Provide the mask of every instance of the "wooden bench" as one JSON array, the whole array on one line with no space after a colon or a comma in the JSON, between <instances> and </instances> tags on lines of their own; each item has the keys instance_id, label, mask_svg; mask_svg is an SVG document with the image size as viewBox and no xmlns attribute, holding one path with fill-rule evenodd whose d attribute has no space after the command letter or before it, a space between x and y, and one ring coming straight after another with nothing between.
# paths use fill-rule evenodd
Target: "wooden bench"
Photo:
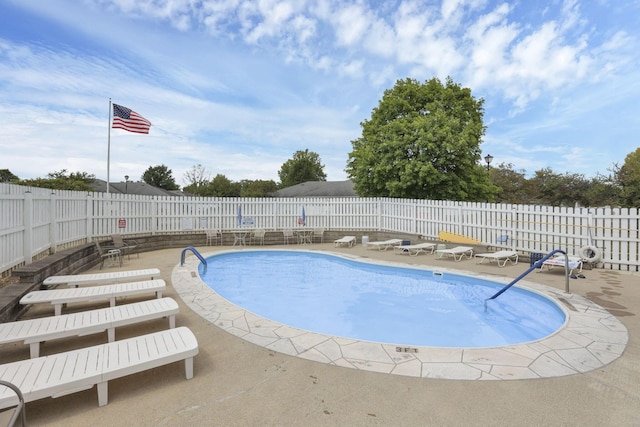
<instances>
[{"instance_id":1,"label":"wooden bench","mask_svg":"<svg viewBox=\"0 0 640 427\"><path fill-rule=\"evenodd\" d=\"M52 355L8 363L0 365L0 380L7 381L17 386L21 390L25 403L48 397L58 397L89 389L97 384L98 406L105 406L108 402L108 381L175 362L185 360L185 377L190 380L193 376L193 357L198 354L198 343L192 331L185 327L180 327L146 335ZM8 388L0 387L0 409L16 406L19 399L14 392Z\"/></svg>"}]
</instances>

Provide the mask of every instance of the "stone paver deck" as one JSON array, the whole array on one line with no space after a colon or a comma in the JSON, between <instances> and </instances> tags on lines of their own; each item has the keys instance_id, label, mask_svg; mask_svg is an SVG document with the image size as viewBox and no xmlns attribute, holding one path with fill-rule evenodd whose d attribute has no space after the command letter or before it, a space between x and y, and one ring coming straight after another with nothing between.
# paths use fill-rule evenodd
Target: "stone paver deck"
<instances>
[{"instance_id":1,"label":"stone paver deck","mask_svg":"<svg viewBox=\"0 0 640 427\"><path fill-rule=\"evenodd\" d=\"M406 376L464 380L510 380L557 377L595 370L616 360L624 352L628 339L627 329L619 320L603 308L581 296L529 281L518 282L518 286L525 287L550 297L562 306L567 316L566 324L553 335L531 343L491 348L458 348L412 347L409 353L393 345L330 336L298 329L269 320L247 311L223 298L201 281L198 274L199 259L190 256L183 266L176 266L172 274L172 283L176 291L194 312L226 331L247 341L281 353L315 361L355 369ZM438 267L438 271L470 275L507 284L506 279L479 273L469 273ZM380 260L385 265L407 265ZM349 255L352 260L361 257Z\"/></svg>"}]
</instances>

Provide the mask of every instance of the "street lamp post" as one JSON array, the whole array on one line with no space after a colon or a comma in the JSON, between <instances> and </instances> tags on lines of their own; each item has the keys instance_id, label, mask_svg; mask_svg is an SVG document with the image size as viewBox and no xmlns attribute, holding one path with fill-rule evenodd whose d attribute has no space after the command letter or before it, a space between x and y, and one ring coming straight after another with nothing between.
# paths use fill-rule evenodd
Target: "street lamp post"
<instances>
[{"instance_id":1,"label":"street lamp post","mask_svg":"<svg viewBox=\"0 0 640 427\"><path fill-rule=\"evenodd\" d=\"M128 184L129 176L127 175L123 176L125 177L125 194L128 194Z\"/></svg>"},{"instance_id":2,"label":"street lamp post","mask_svg":"<svg viewBox=\"0 0 640 427\"><path fill-rule=\"evenodd\" d=\"M487 154L484 158L487 164L487 168L488 172L490 168L490 163L492 162L493 158L493 156L489 154Z\"/></svg>"}]
</instances>

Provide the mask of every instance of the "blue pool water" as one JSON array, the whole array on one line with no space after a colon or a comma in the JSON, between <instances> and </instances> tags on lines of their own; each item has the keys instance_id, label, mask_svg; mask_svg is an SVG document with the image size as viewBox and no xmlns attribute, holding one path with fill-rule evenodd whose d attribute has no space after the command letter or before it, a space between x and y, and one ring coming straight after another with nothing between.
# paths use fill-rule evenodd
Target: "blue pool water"
<instances>
[{"instance_id":1,"label":"blue pool water","mask_svg":"<svg viewBox=\"0 0 640 427\"><path fill-rule=\"evenodd\" d=\"M427 270L380 265L355 261L332 255L299 251L243 251L209 256L207 269L200 268L200 274L204 282L220 295L238 306L261 316L293 327L329 335L400 345L452 347L488 347L510 345L541 339L558 330L565 321L565 314L554 302L536 293L513 287L495 300L489 301L485 312L484 301L505 285L472 277L444 273L440 275Z\"/></svg>"}]
</instances>

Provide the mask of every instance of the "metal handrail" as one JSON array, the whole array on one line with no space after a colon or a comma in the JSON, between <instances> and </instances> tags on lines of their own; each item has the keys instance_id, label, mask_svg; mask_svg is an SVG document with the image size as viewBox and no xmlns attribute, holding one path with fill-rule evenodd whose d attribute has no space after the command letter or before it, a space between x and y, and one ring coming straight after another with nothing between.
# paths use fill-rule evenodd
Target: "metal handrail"
<instances>
[{"instance_id":1,"label":"metal handrail","mask_svg":"<svg viewBox=\"0 0 640 427\"><path fill-rule=\"evenodd\" d=\"M489 298L485 299L484 304L485 312L487 308L487 302L496 298L503 293L528 274L535 269L542 268L544 262L556 253L560 253L565 255L565 291L569 294L569 277L568 256L565 251L559 250L554 250L546 255L546 256L537 261L521 274L511 282Z\"/></svg>"},{"instance_id":2,"label":"metal handrail","mask_svg":"<svg viewBox=\"0 0 640 427\"><path fill-rule=\"evenodd\" d=\"M9 382L0 379L0 385L12 389L16 394L18 396L19 402L13 414L8 423L7 427L13 427L18 419L18 417L21 417L21 424L23 427L27 425L26 422L26 409L23 395L20 390L17 386Z\"/></svg>"},{"instance_id":3,"label":"metal handrail","mask_svg":"<svg viewBox=\"0 0 640 427\"><path fill-rule=\"evenodd\" d=\"M207 266L207 262L205 258L193 247L192 246L188 246L183 249L181 253L181 260L180 265L183 266L184 264L186 251L190 250L203 264L206 272Z\"/></svg>"}]
</instances>

